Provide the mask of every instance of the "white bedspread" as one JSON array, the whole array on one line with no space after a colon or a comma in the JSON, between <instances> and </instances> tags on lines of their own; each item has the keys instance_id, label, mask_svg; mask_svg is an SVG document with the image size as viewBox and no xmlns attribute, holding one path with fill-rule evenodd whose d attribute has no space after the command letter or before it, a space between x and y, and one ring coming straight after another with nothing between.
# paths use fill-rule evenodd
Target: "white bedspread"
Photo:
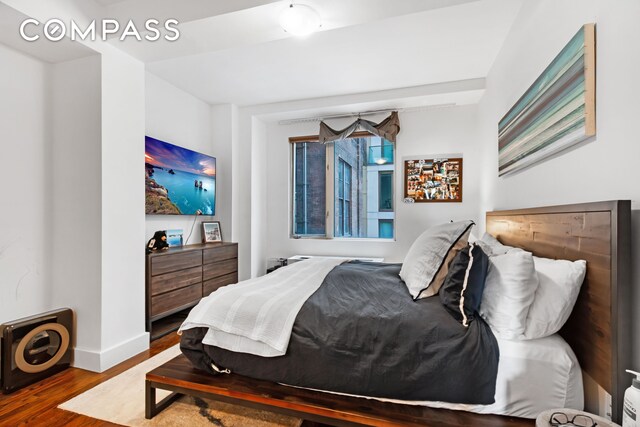
<instances>
[{"instance_id":1,"label":"white bedspread","mask_svg":"<svg viewBox=\"0 0 640 427\"><path fill-rule=\"evenodd\" d=\"M197 327L210 328L202 343L234 351L268 357L282 356L286 353L295 320L300 309L307 299L320 287L325 277L334 267L348 260L342 259L320 258L313 258L278 269L270 274L221 288L199 302L180 327L180 331Z\"/></svg>"}]
</instances>

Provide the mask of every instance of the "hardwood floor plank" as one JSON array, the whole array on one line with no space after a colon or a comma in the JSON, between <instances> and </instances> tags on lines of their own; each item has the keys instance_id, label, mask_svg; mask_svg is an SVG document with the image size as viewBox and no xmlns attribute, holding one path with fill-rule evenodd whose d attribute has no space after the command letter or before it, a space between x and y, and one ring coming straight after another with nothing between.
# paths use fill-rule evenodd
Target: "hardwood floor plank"
<instances>
[{"instance_id":1,"label":"hardwood floor plank","mask_svg":"<svg viewBox=\"0 0 640 427\"><path fill-rule=\"evenodd\" d=\"M24 425L35 426L117 426L117 425L59 409L58 405L84 392L171 347L179 342L179 336L173 333L153 342L150 349L102 373L96 373L77 368L70 368L44 380L8 395L0 395L0 426L20 426Z\"/></svg>"}]
</instances>

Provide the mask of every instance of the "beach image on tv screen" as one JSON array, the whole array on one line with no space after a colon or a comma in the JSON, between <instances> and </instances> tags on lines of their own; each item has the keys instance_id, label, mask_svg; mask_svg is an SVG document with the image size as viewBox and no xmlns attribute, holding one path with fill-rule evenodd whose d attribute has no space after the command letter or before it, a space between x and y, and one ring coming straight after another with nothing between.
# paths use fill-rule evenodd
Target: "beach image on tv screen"
<instances>
[{"instance_id":1,"label":"beach image on tv screen","mask_svg":"<svg viewBox=\"0 0 640 427\"><path fill-rule=\"evenodd\" d=\"M215 158L162 141L146 136L145 141L145 155L146 185L145 196L146 214L187 215L215 215L216 163Z\"/></svg>"}]
</instances>

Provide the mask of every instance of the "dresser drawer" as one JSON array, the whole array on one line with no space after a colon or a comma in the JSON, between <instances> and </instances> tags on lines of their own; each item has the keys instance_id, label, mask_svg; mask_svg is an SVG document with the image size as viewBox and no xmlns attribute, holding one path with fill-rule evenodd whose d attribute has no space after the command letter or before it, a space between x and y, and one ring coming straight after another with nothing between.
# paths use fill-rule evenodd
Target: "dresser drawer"
<instances>
[{"instance_id":1,"label":"dresser drawer","mask_svg":"<svg viewBox=\"0 0 640 427\"><path fill-rule=\"evenodd\" d=\"M199 266L164 274L151 277L151 287L150 291L152 296L153 296L198 283L202 282L202 268Z\"/></svg>"},{"instance_id":2,"label":"dresser drawer","mask_svg":"<svg viewBox=\"0 0 640 427\"><path fill-rule=\"evenodd\" d=\"M214 248L203 249L203 264L207 264L215 262L233 258L237 258L238 253L237 250L237 245L227 245Z\"/></svg>"},{"instance_id":3,"label":"dresser drawer","mask_svg":"<svg viewBox=\"0 0 640 427\"><path fill-rule=\"evenodd\" d=\"M153 317L183 306L192 303L198 302L202 296L202 285L199 283L190 286L155 296L151 298L151 311L150 315Z\"/></svg>"},{"instance_id":4,"label":"dresser drawer","mask_svg":"<svg viewBox=\"0 0 640 427\"><path fill-rule=\"evenodd\" d=\"M203 282L203 296L206 297L219 288L226 285L238 283L238 278L237 271L233 273L211 279Z\"/></svg>"},{"instance_id":5,"label":"dresser drawer","mask_svg":"<svg viewBox=\"0 0 640 427\"><path fill-rule=\"evenodd\" d=\"M217 277L237 272L237 258L231 259L203 265L203 280L205 281Z\"/></svg>"},{"instance_id":6,"label":"dresser drawer","mask_svg":"<svg viewBox=\"0 0 640 427\"><path fill-rule=\"evenodd\" d=\"M189 268L199 266L202 264L202 251L190 251L185 253L175 254L169 254L161 256L156 256L151 259L151 275L154 276L165 273Z\"/></svg>"}]
</instances>

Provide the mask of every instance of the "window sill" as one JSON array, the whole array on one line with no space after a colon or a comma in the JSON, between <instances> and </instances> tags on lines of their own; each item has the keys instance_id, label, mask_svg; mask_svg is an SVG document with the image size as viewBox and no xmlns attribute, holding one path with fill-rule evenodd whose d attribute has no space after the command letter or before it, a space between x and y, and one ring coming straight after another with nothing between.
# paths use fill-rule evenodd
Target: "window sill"
<instances>
[{"instance_id":1,"label":"window sill","mask_svg":"<svg viewBox=\"0 0 640 427\"><path fill-rule=\"evenodd\" d=\"M392 243L396 241L395 237L390 239L388 238L361 238L339 237L334 237L333 239L329 239L329 240L338 241L345 242L343 241L352 242L381 242Z\"/></svg>"},{"instance_id":2,"label":"window sill","mask_svg":"<svg viewBox=\"0 0 640 427\"><path fill-rule=\"evenodd\" d=\"M290 236L290 240L321 240L341 242L372 242L376 243L380 242L385 243L392 243L396 242L396 238L387 239L389 238L360 238L338 237L333 237L333 238L321 236L297 237Z\"/></svg>"}]
</instances>

